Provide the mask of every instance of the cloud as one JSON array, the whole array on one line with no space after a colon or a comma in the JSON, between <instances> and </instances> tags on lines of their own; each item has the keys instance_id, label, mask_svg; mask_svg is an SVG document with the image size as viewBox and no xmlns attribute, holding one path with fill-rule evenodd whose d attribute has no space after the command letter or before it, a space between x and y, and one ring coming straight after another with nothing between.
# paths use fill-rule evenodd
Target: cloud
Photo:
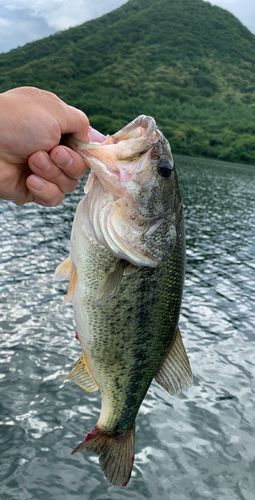
<instances>
[{"instance_id":1,"label":"cloud","mask_svg":"<svg viewBox=\"0 0 255 500\"><path fill-rule=\"evenodd\" d=\"M210 0L211 5L216 5L225 9L235 15L251 32L255 34L255 0Z\"/></svg>"},{"instance_id":2,"label":"cloud","mask_svg":"<svg viewBox=\"0 0 255 500\"><path fill-rule=\"evenodd\" d=\"M2 18L0 18L0 26L8 26L8 21L6 19Z\"/></svg>"},{"instance_id":3,"label":"cloud","mask_svg":"<svg viewBox=\"0 0 255 500\"><path fill-rule=\"evenodd\" d=\"M3 6L2 0L0 0L0 52L6 52L13 48L20 46L32 41L48 36L56 31L53 27L52 29L43 18L34 18L31 12L31 9L21 8L18 4L18 7L12 4Z\"/></svg>"},{"instance_id":4,"label":"cloud","mask_svg":"<svg viewBox=\"0 0 255 500\"><path fill-rule=\"evenodd\" d=\"M70 27L79 25L86 21L100 16L115 9L126 2L127 0L89 0L76 0L72 2L69 0L32 0L12 0L7 5L5 0L0 0L0 52L5 52L15 47L23 45L28 42L42 38L54 33L55 31L64 30Z\"/></svg>"},{"instance_id":5,"label":"cloud","mask_svg":"<svg viewBox=\"0 0 255 500\"><path fill-rule=\"evenodd\" d=\"M86 21L100 16L118 7L126 2L128 0L94 0L93 2L90 0L75 0L75 2L71 2L70 0L33 0L33 4L30 0L13 0L13 2L7 6L7 9L16 10L24 10L30 13L31 18L43 19L48 26L57 30L64 30L71 26L79 25ZM0 0L0 5L3 4L3 0Z\"/></svg>"},{"instance_id":6,"label":"cloud","mask_svg":"<svg viewBox=\"0 0 255 500\"><path fill-rule=\"evenodd\" d=\"M124 4L128 0L77 0L73 1L67 0L32 0L10 0L6 5L6 0L0 0L0 52L6 52L11 49L29 42L48 36L56 31L64 30L70 27L79 25L91 19L98 17L119 7ZM230 11L237 17L255 34L255 0L210 0L211 4L220 6Z\"/></svg>"}]
</instances>

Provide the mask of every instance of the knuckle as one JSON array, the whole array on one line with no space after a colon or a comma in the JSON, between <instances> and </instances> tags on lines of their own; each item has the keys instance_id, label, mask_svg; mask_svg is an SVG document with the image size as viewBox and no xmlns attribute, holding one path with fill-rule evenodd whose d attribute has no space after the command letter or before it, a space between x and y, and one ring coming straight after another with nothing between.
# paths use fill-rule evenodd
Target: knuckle
<instances>
[{"instance_id":1,"label":"knuckle","mask_svg":"<svg viewBox=\"0 0 255 500\"><path fill-rule=\"evenodd\" d=\"M73 192L76 188L78 184L78 180L74 179L73 179L69 181L66 187L63 191L65 193L69 193Z\"/></svg>"}]
</instances>

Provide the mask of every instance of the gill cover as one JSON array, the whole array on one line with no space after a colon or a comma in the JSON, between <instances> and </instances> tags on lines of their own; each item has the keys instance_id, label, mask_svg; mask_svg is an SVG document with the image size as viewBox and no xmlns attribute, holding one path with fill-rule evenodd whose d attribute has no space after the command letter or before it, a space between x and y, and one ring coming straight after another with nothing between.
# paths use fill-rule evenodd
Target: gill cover
<instances>
[{"instance_id":1,"label":"gill cover","mask_svg":"<svg viewBox=\"0 0 255 500\"><path fill-rule=\"evenodd\" d=\"M168 258L174 248L176 237L176 218L171 203L174 186L171 176L171 172L173 168L173 160L169 144L157 127L154 118L142 115L112 136L108 136L103 143L83 143L69 135L66 139L66 144L78 152L92 171L85 187L86 195L83 205L83 224L85 229L94 236L97 241L111 251L116 258L125 260L136 266L156 267L159 262ZM161 164L161 169L157 167Z\"/></svg>"}]
</instances>

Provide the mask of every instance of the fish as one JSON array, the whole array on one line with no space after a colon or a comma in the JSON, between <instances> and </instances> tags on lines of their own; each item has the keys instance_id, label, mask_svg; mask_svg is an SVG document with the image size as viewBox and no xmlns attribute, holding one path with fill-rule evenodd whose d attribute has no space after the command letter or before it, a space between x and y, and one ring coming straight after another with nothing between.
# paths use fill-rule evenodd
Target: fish
<instances>
[{"instance_id":1,"label":"fish","mask_svg":"<svg viewBox=\"0 0 255 500\"><path fill-rule=\"evenodd\" d=\"M55 272L55 280L70 279L65 303L72 299L76 328L76 337L80 343L82 352L81 356L64 380L69 379L88 391L100 390L102 400L100 417L94 428L72 452L88 451L98 455L101 468L108 481L117 486L126 486L130 478L134 461L135 421L140 406L154 378L169 394L175 394L192 384L192 373L189 361L178 326L185 274L185 233L183 209L173 157L169 143L150 116L141 115L115 134L107 136L103 143L83 143L72 136L65 137L65 143L80 154L91 171L84 189L85 195L78 205L71 232L70 256L58 266Z\"/></svg>"}]
</instances>

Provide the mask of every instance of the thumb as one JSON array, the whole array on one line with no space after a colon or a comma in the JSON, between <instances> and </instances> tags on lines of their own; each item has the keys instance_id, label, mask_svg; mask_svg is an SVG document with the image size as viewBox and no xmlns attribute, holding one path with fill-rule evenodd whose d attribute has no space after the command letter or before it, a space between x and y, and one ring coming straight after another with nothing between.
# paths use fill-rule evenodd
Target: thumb
<instances>
[{"instance_id":1,"label":"thumb","mask_svg":"<svg viewBox=\"0 0 255 500\"><path fill-rule=\"evenodd\" d=\"M89 122L88 118L85 113L80 110L76 108L63 103L64 107L64 112L62 116L58 116L61 135L70 134L74 135L78 139L84 142L89 142L90 139L89 134Z\"/></svg>"}]
</instances>

